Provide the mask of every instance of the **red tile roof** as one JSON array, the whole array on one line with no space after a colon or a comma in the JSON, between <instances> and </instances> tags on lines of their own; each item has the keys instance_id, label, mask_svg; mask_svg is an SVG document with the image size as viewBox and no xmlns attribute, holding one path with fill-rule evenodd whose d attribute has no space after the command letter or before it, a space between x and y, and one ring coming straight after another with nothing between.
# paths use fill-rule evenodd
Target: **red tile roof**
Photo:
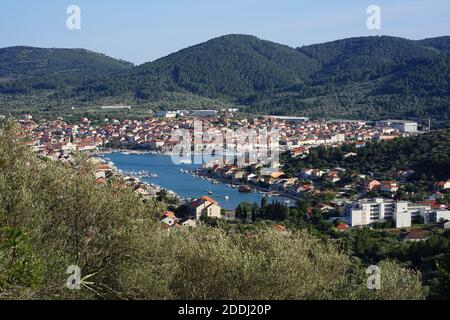
<instances>
[{"instance_id":1,"label":"red tile roof","mask_svg":"<svg viewBox=\"0 0 450 320\"><path fill-rule=\"evenodd\" d=\"M214 204L218 204L216 203L218 202L213 199L207 196L202 196L201 199L205 201L207 201Z\"/></svg>"},{"instance_id":2,"label":"red tile roof","mask_svg":"<svg viewBox=\"0 0 450 320\"><path fill-rule=\"evenodd\" d=\"M340 223L336 228L337 230L342 231L347 230L349 227L349 225L345 223Z\"/></svg>"}]
</instances>

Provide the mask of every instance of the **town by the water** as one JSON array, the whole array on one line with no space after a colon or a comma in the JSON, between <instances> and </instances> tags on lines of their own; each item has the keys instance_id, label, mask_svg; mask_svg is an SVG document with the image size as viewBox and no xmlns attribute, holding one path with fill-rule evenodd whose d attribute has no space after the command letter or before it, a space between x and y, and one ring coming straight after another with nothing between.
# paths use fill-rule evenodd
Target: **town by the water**
<instances>
[{"instance_id":1,"label":"town by the water","mask_svg":"<svg viewBox=\"0 0 450 320\"><path fill-rule=\"evenodd\" d=\"M340 233L352 228L390 221L389 228L406 230L415 224L428 225L450 220L450 206L444 201L446 192L450 189L450 179L434 182L419 194L408 190L408 177L415 173L407 168L391 173L356 172L339 167L309 166L297 171L288 168L289 159L305 159L318 148L334 149L346 145L351 146L354 150L342 155L343 159L358 157L358 151L369 143L419 135L429 131L429 123L401 120L366 121L362 120L311 120L305 117L263 116L242 116L234 109L228 110L161 111L144 120L103 119L102 123L85 117L78 123L70 123L61 118L55 120L35 119L30 115L24 115L17 121L27 144L40 156L70 164L75 162L74 157L81 153L86 153L95 169L94 179L98 185L108 184L112 179L118 179L131 188L145 201L152 199L165 203L168 209L161 213L161 225L169 229L195 227L205 219L232 219L256 220L251 208L260 204L245 203L235 208L222 208L212 191L206 190L201 194L188 198L148 181L158 177L158 172L139 170L122 170L119 165L111 162L106 154L119 151L123 155L150 153L156 156L168 156L179 142L172 139L173 132L181 128L193 132L194 121L201 120L204 132L212 128L225 134L226 130L264 130L275 129L279 134L279 145L280 161L270 166L269 170L260 170L265 166L257 161L242 163L222 161L206 163L194 169L179 168L180 174L187 174L213 184L222 184L243 194L256 192L261 194L262 202L274 197L281 197L279 201L271 201L272 205L278 205L280 213L308 198L310 205L305 209L312 220L316 214L333 223ZM405 232L405 240L425 240L428 233L425 228ZM288 232L282 224L277 224L273 227L280 232ZM441 227L450 228L448 221ZM227 194L222 201L230 199Z\"/></svg>"}]
</instances>

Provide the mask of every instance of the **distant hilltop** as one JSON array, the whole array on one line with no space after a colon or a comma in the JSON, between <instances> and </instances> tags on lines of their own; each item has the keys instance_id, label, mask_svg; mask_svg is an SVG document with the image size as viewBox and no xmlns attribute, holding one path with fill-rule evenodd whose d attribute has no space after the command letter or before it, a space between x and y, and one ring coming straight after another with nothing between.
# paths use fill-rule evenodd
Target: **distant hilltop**
<instances>
[{"instance_id":1,"label":"distant hilltop","mask_svg":"<svg viewBox=\"0 0 450 320\"><path fill-rule=\"evenodd\" d=\"M155 61L137 66L90 51L81 49L51 49L27 47L0 48L0 93L2 97L0 111L20 112L32 110L49 114L77 107L81 112L93 104L101 106L130 105L156 110L240 108L242 112L283 115L303 115L307 117L361 119L376 119L426 117L430 116L443 120L448 119L450 112L450 36L417 40L387 36L359 37L294 48L246 35L233 34L216 38L182 50ZM106 107L107 111L120 108Z\"/></svg>"}]
</instances>

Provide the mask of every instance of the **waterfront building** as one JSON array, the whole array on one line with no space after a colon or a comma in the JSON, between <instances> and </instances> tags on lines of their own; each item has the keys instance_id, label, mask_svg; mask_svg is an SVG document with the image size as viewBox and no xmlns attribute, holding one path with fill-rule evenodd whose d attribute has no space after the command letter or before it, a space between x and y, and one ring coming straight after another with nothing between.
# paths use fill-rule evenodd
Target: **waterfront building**
<instances>
[{"instance_id":1,"label":"waterfront building","mask_svg":"<svg viewBox=\"0 0 450 320\"><path fill-rule=\"evenodd\" d=\"M211 198L207 196L204 196L198 199L193 199L189 204L189 208L193 217L198 221L203 216L214 218L221 218L221 208L216 201Z\"/></svg>"}]
</instances>

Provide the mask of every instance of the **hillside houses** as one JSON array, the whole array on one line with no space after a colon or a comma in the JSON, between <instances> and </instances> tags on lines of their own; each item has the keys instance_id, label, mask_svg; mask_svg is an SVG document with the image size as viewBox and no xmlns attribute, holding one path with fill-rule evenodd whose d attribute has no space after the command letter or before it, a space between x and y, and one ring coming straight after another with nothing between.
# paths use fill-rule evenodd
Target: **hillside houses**
<instances>
[{"instance_id":1,"label":"hillside houses","mask_svg":"<svg viewBox=\"0 0 450 320\"><path fill-rule=\"evenodd\" d=\"M195 219L199 221L201 217L216 218L221 218L222 214L221 213L222 208L218 204L215 200L207 196L202 197L197 199L193 199L188 205L191 216Z\"/></svg>"},{"instance_id":2,"label":"hillside houses","mask_svg":"<svg viewBox=\"0 0 450 320\"><path fill-rule=\"evenodd\" d=\"M438 190L445 190L450 189L450 179L449 179L445 181L440 181L436 183L435 184L435 188Z\"/></svg>"},{"instance_id":3,"label":"hillside houses","mask_svg":"<svg viewBox=\"0 0 450 320\"><path fill-rule=\"evenodd\" d=\"M377 180L365 180L367 181L363 181L360 188L362 192L369 192L373 190L379 190L381 186L381 182L380 182Z\"/></svg>"},{"instance_id":4,"label":"hillside houses","mask_svg":"<svg viewBox=\"0 0 450 320\"><path fill-rule=\"evenodd\" d=\"M61 120L35 122L31 116L25 116L18 121L24 131L31 133L34 145L45 145L48 151L51 144L59 144L63 146L69 143L73 143L76 149L82 151L90 151L103 146L110 145L131 148L154 150L168 152L176 145L176 141L171 140L172 133L178 129L186 129L192 134L195 117L180 112L180 117L157 117L144 120L129 120L105 119L103 124L95 125L87 118L83 118L79 124L69 124ZM243 132L250 130L278 130L281 151L290 150L292 158L306 156L309 152L309 148L321 145L336 146L345 143L356 142L358 147L364 145L365 141L372 139L378 139L393 138L397 136L411 134L403 132L397 128L389 128L371 125L363 121L348 121L344 120L328 121L314 121L292 122L287 118L274 118L256 117L252 119L241 119L222 117L217 113L212 117L201 117L203 133L211 129L224 136L229 129L239 129Z\"/></svg>"},{"instance_id":5,"label":"hillside houses","mask_svg":"<svg viewBox=\"0 0 450 320\"><path fill-rule=\"evenodd\" d=\"M366 180L362 182L360 186L360 190L363 192L378 191L386 193L396 193L399 189L399 183L395 181L380 181L373 179L371 180Z\"/></svg>"},{"instance_id":6,"label":"hillside houses","mask_svg":"<svg viewBox=\"0 0 450 320\"><path fill-rule=\"evenodd\" d=\"M383 192L390 193L394 193L398 191L399 190L399 186L397 182L393 181L381 181L380 186L380 191Z\"/></svg>"}]
</instances>

